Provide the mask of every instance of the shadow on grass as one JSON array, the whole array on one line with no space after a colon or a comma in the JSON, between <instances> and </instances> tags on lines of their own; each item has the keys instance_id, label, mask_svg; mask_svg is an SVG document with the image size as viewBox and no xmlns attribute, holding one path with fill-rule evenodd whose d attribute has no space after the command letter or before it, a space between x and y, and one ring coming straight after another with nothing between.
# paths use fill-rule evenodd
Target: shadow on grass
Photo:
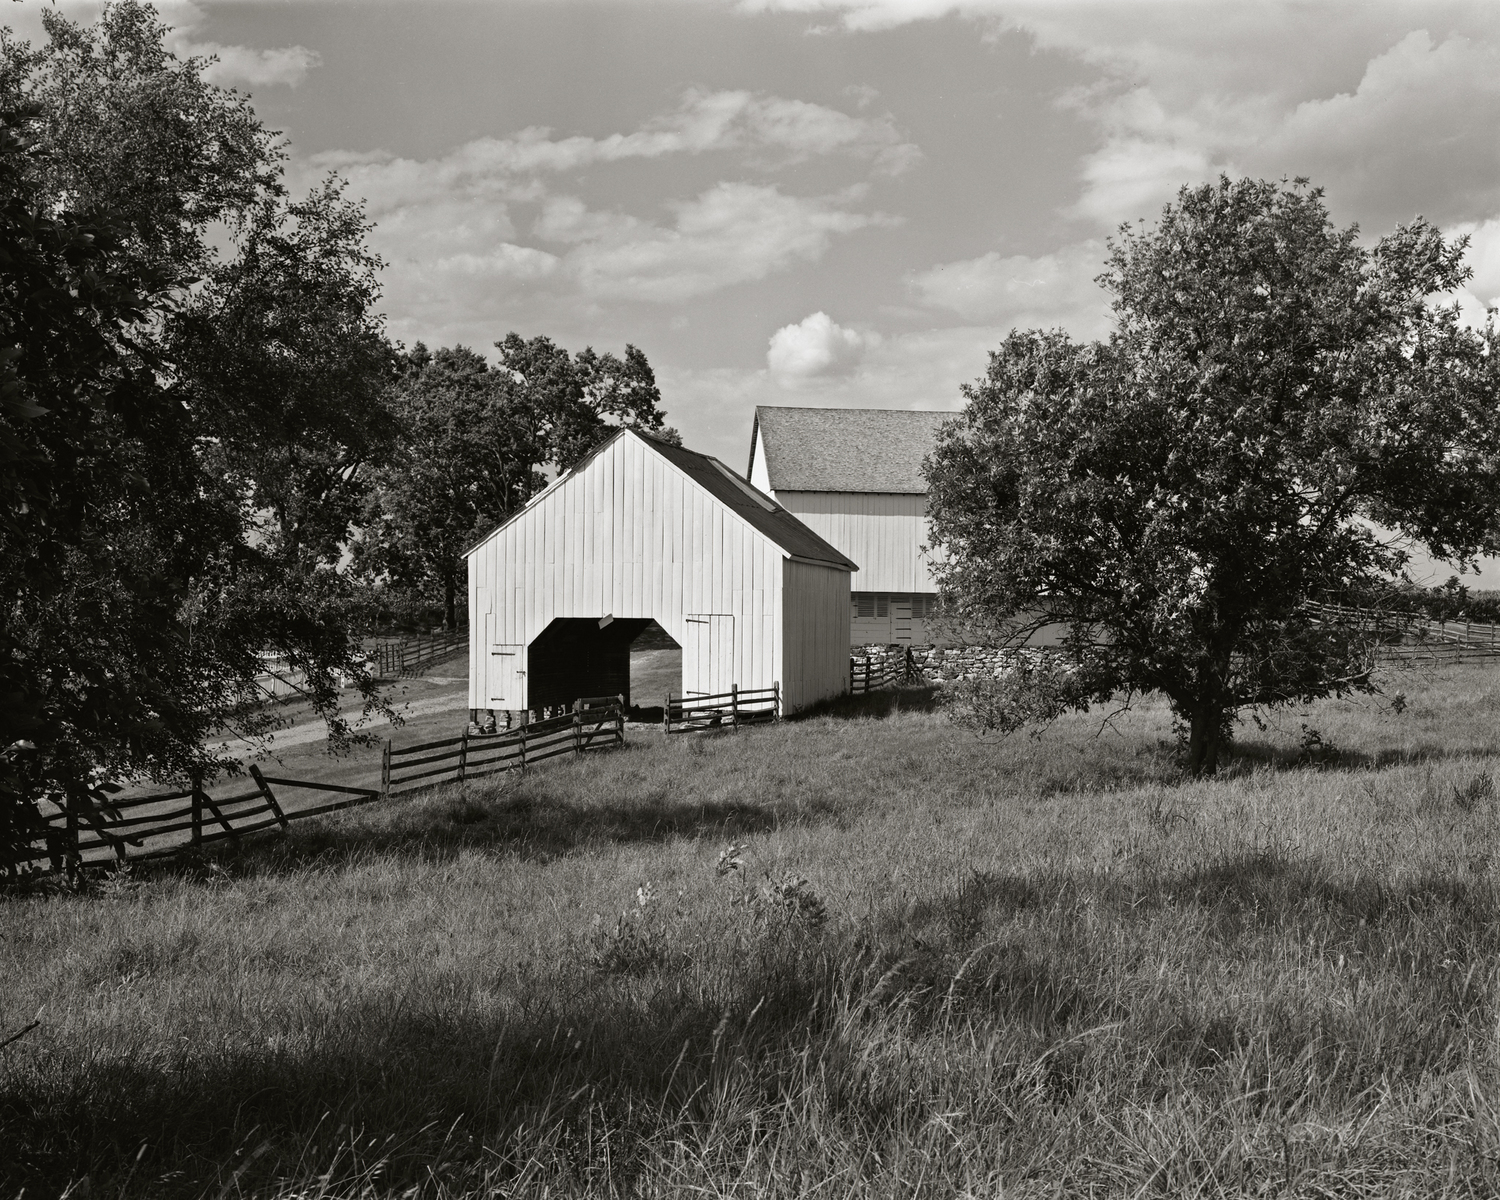
<instances>
[{"instance_id":1,"label":"shadow on grass","mask_svg":"<svg viewBox=\"0 0 1500 1200\"><path fill-rule=\"evenodd\" d=\"M846 720L867 719L883 719L902 712L931 713L937 711L939 689L931 684L924 684L882 689L862 694L848 694L818 703L788 718L791 722L825 718Z\"/></svg>"},{"instance_id":2,"label":"shadow on grass","mask_svg":"<svg viewBox=\"0 0 1500 1200\"><path fill-rule=\"evenodd\" d=\"M421 798L415 805L381 801L355 816L294 827L289 836L272 835L237 847L220 844L209 857L172 859L156 870L197 872L209 863L231 875L284 875L315 866L340 866L374 854L424 862L445 861L475 849L543 862L587 847L604 844L649 843L711 835L729 838L762 833L790 820L807 821L808 810L731 803L601 802L581 804L546 796L508 796L454 790Z\"/></svg>"},{"instance_id":3,"label":"shadow on grass","mask_svg":"<svg viewBox=\"0 0 1500 1200\"><path fill-rule=\"evenodd\" d=\"M1483 988L1466 996L1443 976L1415 1015L1408 992L1391 985L1388 1011L1410 1021L1400 1063L1331 1024L1326 1009L1247 1001L1229 1008L1159 982L1149 955L1138 966L1134 992L1106 980L1122 934L1141 940L1163 906L1188 904L1285 929L1288 947L1305 943L1301 921L1330 910L1350 925L1347 938L1323 944L1325 956L1368 940L1371 983L1411 977L1412 962L1380 953L1383 922L1400 927L1386 945L1418 946L1443 909L1462 909L1474 962L1493 952L1499 914L1493 887L1438 879L1399 886L1330 880L1323 865L1256 853L1138 883L1105 872L972 873L955 888L834 932L756 922L746 910L732 949L684 941L678 967L604 975L586 956L497 964L508 1000L502 1008L475 979L430 967L404 986L320 1010L281 1038L229 1027L166 1052L45 1054L0 1076L0 1124L13 1148L0 1163L0 1194L50 1194L91 1173L93 1191L125 1197L255 1193L292 1174L307 1184L345 1155L318 1194L350 1194L380 1159L379 1195L439 1177L428 1172L488 1172L491 1187L540 1157L562 1192L607 1162L609 1193L629 1194L641 1165L686 1128L732 1128L772 1105L805 1103L810 1089L870 1141L933 1119L937 1099L900 1072L859 1068L861 1030L878 1040L901 1028L940 1032L956 1019L993 1032L988 1052L1007 1069L983 1076L979 1099L997 1094L1008 1113L1046 1111L1080 1092L1103 1096L1120 1064L1152 1064L1138 1086L1213 1086L1204 1073L1253 1043L1263 1071L1283 1070L1303 1081L1312 1062L1326 1073L1319 1080L1354 1103L1380 1071L1413 1078L1442 1065L1450 1043L1487 1012ZM1072 920L1085 897L1105 918L1093 943ZM1091 1052L1085 1036L1107 1024L1121 1028L1118 1052ZM1032 939L1005 919L1022 912L1058 940ZM1361 1018L1397 1019L1367 1002Z\"/></svg>"}]
</instances>

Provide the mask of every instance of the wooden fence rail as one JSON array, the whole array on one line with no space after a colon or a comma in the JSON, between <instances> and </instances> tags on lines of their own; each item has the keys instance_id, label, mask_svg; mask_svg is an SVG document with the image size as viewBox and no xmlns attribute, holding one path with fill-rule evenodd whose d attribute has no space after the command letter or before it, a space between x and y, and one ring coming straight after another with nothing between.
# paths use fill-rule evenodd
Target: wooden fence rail
<instances>
[{"instance_id":1,"label":"wooden fence rail","mask_svg":"<svg viewBox=\"0 0 1500 1200\"><path fill-rule=\"evenodd\" d=\"M1453 661L1468 657L1500 657L1500 625L1479 622L1436 620L1409 613L1356 608L1344 605L1309 602L1307 606L1314 614L1356 622L1364 629L1389 638L1380 649L1380 654L1405 659Z\"/></svg>"},{"instance_id":2,"label":"wooden fence rail","mask_svg":"<svg viewBox=\"0 0 1500 1200\"><path fill-rule=\"evenodd\" d=\"M459 781L511 769L523 769L554 756L624 744L624 697L616 696L576 700L571 713L492 734L471 734L467 730L459 736L398 748L388 741L382 758L382 791L388 793L447 775Z\"/></svg>"},{"instance_id":3,"label":"wooden fence rail","mask_svg":"<svg viewBox=\"0 0 1500 1200\"><path fill-rule=\"evenodd\" d=\"M190 848L278 827L287 830L292 822L379 800L389 793L437 782L440 775L463 781L500 770L522 769L551 757L619 745L624 741L624 697L590 697L577 702L572 713L494 735L469 735L398 747L387 741L382 757L382 785L378 790L264 775L257 764L248 768L254 788L211 797L200 784L184 790L59 809L41 820L34 838L9 858L0 857L0 876L70 870L82 865L160 859ZM277 791L333 794L337 799L310 805L286 805Z\"/></svg>"},{"instance_id":4,"label":"wooden fence rail","mask_svg":"<svg viewBox=\"0 0 1500 1200\"><path fill-rule=\"evenodd\" d=\"M64 871L114 860L118 862L150 861L178 854L184 850L277 827L288 831L291 822L381 798L379 791L265 776L256 765L250 766L253 789L212 797L199 786L183 791L129 798L105 804L63 808L44 817L32 840L8 861L0 861L0 874L39 874ZM286 811L278 800L272 786L342 794L346 797L336 802Z\"/></svg>"},{"instance_id":5,"label":"wooden fence rail","mask_svg":"<svg viewBox=\"0 0 1500 1200\"><path fill-rule=\"evenodd\" d=\"M371 655L377 674L384 678L409 677L420 673L437 662L452 657L460 648L468 645L468 630L462 627L457 630L400 641L380 641L372 648Z\"/></svg>"},{"instance_id":6,"label":"wooden fence rail","mask_svg":"<svg viewBox=\"0 0 1500 1200\"><path fill-rule=\"evenodd\" d=\"M895 647L878 650L870 649L850 657L850 693L863 694L875 690L913 682L921 677L909 648Z\"/></svg>"},{"instance_id":7,"label":"wooden fence rail","mask_svg":"<svg viewBox=\"0 0 1500 1200\"><path fill-rule=\"evenodd\" d=\"M778 720L782 717L779 680L766 689L742 689L733 684L727 693L681 696L669 693L663 705L664 733L669 734L723 728L737 729L746 725Z\"/></svg>"}]
</instances>

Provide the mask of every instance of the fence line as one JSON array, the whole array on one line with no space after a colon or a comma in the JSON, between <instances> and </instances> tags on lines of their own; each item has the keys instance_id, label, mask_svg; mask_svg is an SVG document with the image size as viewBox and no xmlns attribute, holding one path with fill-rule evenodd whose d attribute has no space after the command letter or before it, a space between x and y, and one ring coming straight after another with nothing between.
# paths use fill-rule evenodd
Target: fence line
<instances>
[{"instance_id":1,"label":"fence line","mask_svg":"<svg viewBox=\"0 0 1500 1200\"><path fill-rule=\"evenodd\" d=\"M249 767L254 788L226 796L210 797L198 781L188 790L130 798L101 805L72 804L42 818L38 830L11 860L0 864L9 874L59 872L112 859L118 862L152 861L225 839L234 839L274 827L289 830L290 822L381 798L378 791L305 781L266 777L257 765ZM277 799L271 785L346 794L349 798L330 804L287 812ZM147 840L188 833L186 844L177 839L165 846L146 847ZM121 815L160 805L179 806L130 816Z\"/></svg>"},{"instance_id":2,"label":"fence line","mask_svg":"<svg viewBox=\"0 0 1500 1200\"><path fill-rule=\"evenodd\" d=\"M450 657L460 648L468 646L468 630L464 627L455 630L398 641L380 641L372 648L371 655L378 675L384 678L407 677L416 675L437 662Z\"/></svg>"},{"instance_id":3,"label":"fence line","mask_svg":"<svg viewBox=\"0 0 1500 1200\"><path fill-rule=\"evenodd\" d=\"M910 649L906 647L885 647L878 650L870 649L850 657L850 693L863 694L875 690L921 680L921 674Z\"/></svg>"},{"instance_id":4,"label":"fence line","mask_svg":"<svg viewBox=\"0 0 1500 1200\"><path fill-rule=\"evenodd\" d=\"M1396 638L1414 640L1388 642L1381 646L1379 652L1392 657L1441 661L1458 661L1466 656L1483 657L1500 656L1500 625L1465 621L1436 620L1415 614L1359 608L1345 605L1309 602L1306 607L1316 615L1352 619L1368 630L1387 633Z\"/></svg>"},{"instance_id":5,"label":"fence line","mask_svg":"<svg viewBox=\"0 0 1500 1200\"><path fill-rule=\"evenodd\" d=\"M624 697L588 697L575 701L572 712L493 734L472 734L467 729L459 736L398 748L388 739L382 757L382 793L397 792L421 781L424 785L439 776L451 775L455 781L474 778L504 770L524 769L548 758L624 744Z\"/></svg>"},{"instance_id":6,"label":"fence line","mask_svg":"<svg viewBox=\"0 0 1500 1200\"><path fill-rule=\"evenodd\" d=\"M678 696L669 692L663 705L665 734L724 728L737 729L747 725L779 720L781 716L780 684L777 680L769 688L743 689L733 684L728 692L708 695Z\"/></svg>"}]
</instances>

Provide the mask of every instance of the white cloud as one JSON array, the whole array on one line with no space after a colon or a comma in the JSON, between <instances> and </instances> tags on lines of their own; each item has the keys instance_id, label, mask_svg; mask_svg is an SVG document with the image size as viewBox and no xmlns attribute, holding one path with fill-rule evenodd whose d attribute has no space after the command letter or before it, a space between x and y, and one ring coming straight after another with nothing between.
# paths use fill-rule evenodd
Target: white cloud
<instances>
[{"instance_id":1,"label":"white cloud","mask_svg":"<svg viewBox=\"0 0 1500 1200\"><path fill-rule=\"evenodd\" d=\"M218 61L210 64L202 73L204 79L219 86L286 86L295 87L303 81L310 70L321 65L321 55L300 45L258 51L249 47L208 42L201 43L185 42L178 45L177 52L184 56L216 57Z\"/></svg>"},{"instance_id":2,"label":"white cloud","mask_svg":"<svg viewBox=\"0 0 1500 1200\"><path fill-rule=\"evenodd\" d=\"M298 86L310 71L322 63L319 53L299 45L264 49L194 39L192 35L208 19L200 5L190 0L155 0L153 5L163 23L172 29L165 40L166 48L180 58L216 56L219 61L205 68L203 77L217 86ZM39 18L43 8L52 8L71 21L89 26L97 19L104 6L102 0L45 0L41 3L24 0L20 3L6 4L5 24L14 29L18 37L40 45L47 39Z\"/></svg>"},{"instance_id":3,"label":"white cloud","mask_svg":"<svg viewBox=\"0 0 1500 1200\"><path fill-rule=\"evenodd\" d=\"M811 379L849 374L856 369L868 346L874 339L857 331L839 326L825 312L817 311L796 324L789 324L777 330L769 340L767 362L770 372L785 386L796 387Z\"/></svg>"},{"instance_id":4,"label":"white cloud","mask_svg":"<svg viewBox=\"0 0 1500 1200\"><path fill-rule=\"evenodd\" d=\"M1108 329L1109 297L1094 281L1103 268L1106 251L1102 241L1088 240L1043 256L1003 256L995 251L973 259L945 263L908 277L908 284L926 306L952 311L968 321L1015 327L1063 327L1079 339L1099 337Z\"/></svg>"},{"instance_id":5,"label":"white cloud","mask_svg":"<svg viewBox=\"0 0 1500 1200\"><path fill-rule=\"evenodd\" d=\"M630 217L586 214L580 207L569 210L571 228L584 230L565 262L584 292L593 297L677 303L736 284L761 279L799 263L821 259L834 236L895 222L894 217L850 211L838 198L803 198L785 195L773 187L723 182L691 200L670 203L676 219L671 227L656 226Z\"/></svg>"},{"instance_id":6,"label":"white cloud","mask_svg":"<svg viewBox=\"0 0 1500 1200\"><path fill-rule=\"evenodd\" d=\"M918 148L902 139L891 118L854 117L820 105L739 91L688 91L675 111L651 120L630 133L554 138L546 127L529 127L511 136L474 138L435 162L417 162L387 154L325 155L318 162L342 169L392 200L433 189L511 191L529 177L570 172L598 164L738 150L763 158L769 166L785 166L817 156L845 154L871 162L877 170L890 174L905 170L921 157Z\"/></svg>"}]
</instances>

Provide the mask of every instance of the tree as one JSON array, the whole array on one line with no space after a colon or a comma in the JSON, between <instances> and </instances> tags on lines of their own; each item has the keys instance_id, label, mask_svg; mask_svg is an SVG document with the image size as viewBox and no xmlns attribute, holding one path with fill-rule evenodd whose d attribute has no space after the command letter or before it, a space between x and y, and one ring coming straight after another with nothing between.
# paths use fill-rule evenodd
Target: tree
<instances>
[{"instance_id":1,"label":"tree","mask_svg":"<svg viewBox=\"0 0 1500 1200\"><path fill-rule=\"evenodd\" d=\"M677 437L675 431L665 429L660 393L646 356L633 345L627 345L624 360L610 353L597 355L590 346L573 357L543 335L526 340L512 332L495 345L500 352L500 365L522 387L532 420L531 439L548 450L545 461L561 470L569 469L616 426L637 427L659 436Z\"/></svg>"},{"instance_id":2,"label":"tree","mask_svg":"<svg viewBox=\"0 0 1500 1200\"><path fill-rule=\"evenodd\" d=\"M297 204L268 196L246 217L236 257L211 267L206 284L170 325L173 357L181 371L183 389L210 440L209 464L239 487L254 507L270 516L263 530L267 543L288 565L300 569L337 562L361 510L371 474L392 452L399 429L388 400L397 362L377 313L379 259L365 248L369 227L360 205L343 199L341 182L332 177Z\"/></svg>"},{"instance_id":3,"label":"tree","mask_svg":"<svg viewBox=\"0 0 1500 1200\"><path fill-rule=\"evenodd\" d=\"M40 151L23 165L44 208L111 213L119 241L112 251L180 284L202 274L215 259L208 230L219 221L234 227L264 196L279 194L282 153L275 133L265 130L246 97L203 81L207 59L178 60L163 47L167 29L150 6L133 0L107 4L92 27L73 23L48 7L41 14L50 42L37 51L0 31L0 108L25 118L27 134Z\"/></svg>"},{"instance_id":4,"label":"tree","mask_svg":"<svg viewBox=\"0 0 1500 1200\"><path fill-rule=\"evenodd\" d=\"M1060 332L1014 332L1002 343L928 461L933 544L947 553L940 580L955 616L968 621L1059 620L1068 624L1066 680L1047 672L1046 713L1098 703L1125 689L1163 692L1187 731L1187 763L1195 773L1215 771L1235 712L1375 687L1368 639L1308 607L1308 601L1378 590L1408 561L1401 538L1440 557L1465 559L1500 549L1500 365L1493 326L1479 333L1459 325L1456 308L1433 302L1464 283L1463 249L1419 219L1365 249L1355 228L1335 229L1319 192L1304 184L1225 180L1181 192L1154 228L1122 228L1099 282L1114 296L1115 329L1106 342L1080 345Z\"/></svg>"},{"instance_id":5,"label":"tree","mask_svg":"<svg viewBox=\"0 0 1500 1200\"><path fill-rule=\"evenodd\" d=\"M481 356L461 346L430 353L419 343L407 360L409 368L394 392L394 406L403 431L399 450L391 464L377 474L369 512L356 548L356 561L364 571L425 594L441 597L448 629L457 629L457 600L464 587L464 552L475 538L519 508L546 482L538 466L548 458L548 449L535 438L538 422L527 406L525 394L507 371L491 370Z\"/></svg>"}]
</instances>

